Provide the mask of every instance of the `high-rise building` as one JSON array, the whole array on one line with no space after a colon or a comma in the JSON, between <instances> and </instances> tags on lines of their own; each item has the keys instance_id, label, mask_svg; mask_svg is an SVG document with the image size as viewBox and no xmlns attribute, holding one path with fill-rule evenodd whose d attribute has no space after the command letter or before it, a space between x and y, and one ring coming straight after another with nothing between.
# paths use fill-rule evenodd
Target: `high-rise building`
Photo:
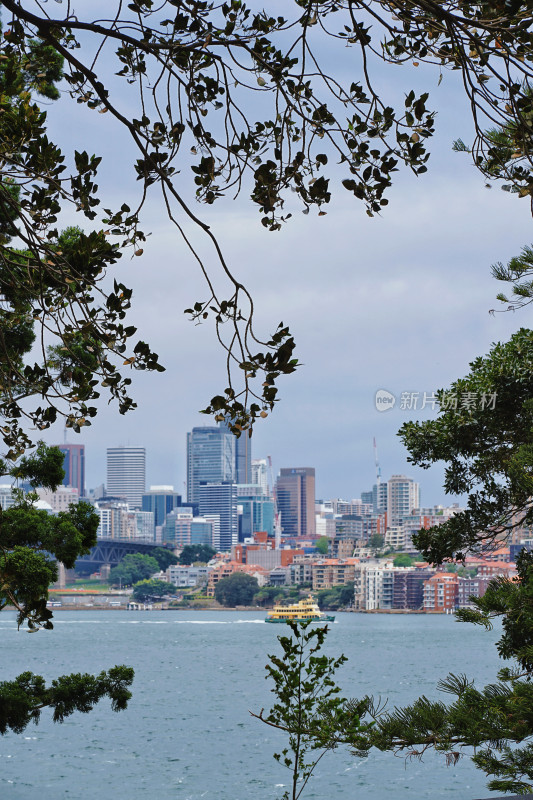
<instances>
[{"instance_id":1,"label":"high-rise building","mask_svg":"<svg viewBox=\"0 0 533 800\"><path fill-rule=\"evenodd\" d=\"M277 506L280 513L283 536L298 536L315 535L315 468L282 468L276 482L276 490Z\"/></svg>"},{"instance_id":2,"label":"high-rise building","mask_svg":"<svg viewBox=\"0 0 533 800\"><path fill-rule=\"evenodd\" d=\"M260 486L264 495L268 495L269 491L268 484L268 468L266 459L252 459L251 464L251 483Z\"/></svg>"},{"instance_id":3,"label":"high-rise building","mask_svg":"<svg viewBox=\"0 0 533 800\"><path fill-rule=\"evenodd\" d=\"M234 439L235 458L234 481L240 484L252 483L251 451L252 453L251 439L247 431L243 432L240 437L236 437L230 431L226 421L219 423L220 429L231 434Z\"/></svg>"},{"instance_id":4,"label":"high-rise building","mask_svg":"<svg viewBox=\"0 0 533 800\"><path fill-rule=\"evenodd\" d=\"M196 427L187 434L187 501L192 502L198 502L200 498L200 483L236 482L236 439L226 426L216 427Z\"/></svg>"},{"instance_id":5,"label":"high-rise building","mask_svg":"<svg viewBox=\"0 0 533 800\"><path fill-rule=\"evenodd\" d=\"M256 484L236 484L236 490L237 494L239 530L239 542L243 542L247 538L252 537L255 532L266 531L270 537L274 535L274 503L272 499L263 493L262 488Z\"/></svg>"},{"instance_id":6,"label":"high-rise building","mask_svg":"<svg viewBox=\"0 0 533 800\"><path fill-rule=\"evenodd\" d=\"M220 551L230 551L233 546L238 543L238 502L236 484L231 481L224 481L213 483L201 481L198 488L200 516L209 519L213 515L219 515L220 520L218 532L214 529L214 537L213 546ZM215 537L216 533L218 537L218 542Z\"/></svg>"},{"instance_id":7,"label":"high-rise building","mask_svg":"<svg viewBox=\"0 0 533 800\"><path fill-rule=\"evenodd\" d=\"M403 518L408 516L415 509L420 507L420 499L419 484L410 478L403 475L393 475L389 480L374 484L372 492L363 492L360 499L364 502L372 501L374 513L387 513L387 524L391 526L400 524Z\"/></svg>"},{"instance_id":8,"label":"high-rise building","mask_svg":"<svg viewBox=\"0 0 533 800\"><path fill-rule=\"evenodd\" d=\"M235 442L235 479L237 484L248 484L252 482L251 455L251 443L252 441L246 430Z\"/></svg>"},{"instance_id":9,"label":"high-rise building","mask_svg":"<svg viewBox=\"0 0 533 800\"><path fill-rule=\"evenodd\" d=\"M79 497L85 497L85 454L84 445L78 444L66 444L56 445L64 455L63 467L65 474L62 485L78 489L78 493Z\"/></svg>"},{"instance_id":10,"label":"high-rise building","mask_svg":"<svg viewBox=\"0 0 533 800\"><path fill-rule=\"evenodd\" d=\"M393 526L400 525L404 518L410 515L413 510L420 507L419 494L419 484L410 478L403 475L393 475L387 482L387 525L391 527Z\"/></svg>"},{"instance_id":11,"label":"high-rise building","mask_svg":"<svg viewBox=\"0 0 533 800\"><path fill-rule=\"evenodd\" d=\"M181 506L182 502L181 495L175 492L173 486L162 485L160 486L150 486L150 490L142 495L142 511L154 512L155 526L159 526L163 525L167 515L175 508Z\"/></svg>"},{"instance_id":12,"label":"high-rise building","mask_svg":"<svg viewBox=\"0 0 533 800\"><path fill-rule=\"evenodd\" d=\"M117 447L107 449L107 495L124 498L127 502L131 509L141 509L142 501L142 496L145 492L145 469L146 453L145 448L137 447Z\"/></svg>"}]
</instances>

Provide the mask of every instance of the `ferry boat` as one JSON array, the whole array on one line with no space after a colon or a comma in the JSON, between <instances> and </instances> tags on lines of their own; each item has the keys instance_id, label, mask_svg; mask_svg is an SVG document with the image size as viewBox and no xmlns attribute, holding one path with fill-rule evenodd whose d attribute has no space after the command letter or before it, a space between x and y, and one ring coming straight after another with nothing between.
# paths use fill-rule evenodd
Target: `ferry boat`
<instances>
[{"instance_id":1,"label":"ferry boat","mask_svg":"<svg viewBox=\"0 0 533 800\"><path fill-rule=\"evenodd\" d=\"M301 600L297 603L288 605L276 604L272 610L268 615L265 621L269 623L285 623L289 621L294 621L305 622L309 621L316 622L334 622L335 616L329 616L320 611L315 599L310 595L308 598Z\"/></svg>"}]
</instances>

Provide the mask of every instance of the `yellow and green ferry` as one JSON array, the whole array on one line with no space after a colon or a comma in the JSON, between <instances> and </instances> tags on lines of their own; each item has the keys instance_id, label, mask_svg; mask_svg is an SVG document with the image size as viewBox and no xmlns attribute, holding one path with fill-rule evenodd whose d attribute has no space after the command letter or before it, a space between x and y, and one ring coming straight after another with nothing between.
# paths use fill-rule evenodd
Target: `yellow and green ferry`
<instances>
[{"instance_id":1,"label":"yellow and green ferry","mask_svg":"<svg viewBox=\"0 0 533 800\"><path fill-rule=\"evenodd\" d=\"M276 604L272 610L268 615L265 621L269 623L285 623L289 621L304 622L333 622L336 617L327 615L320 611L315 599L310 595L308 598L301 600L297 603L288 605Z\"/></svg>"}]
</instances>

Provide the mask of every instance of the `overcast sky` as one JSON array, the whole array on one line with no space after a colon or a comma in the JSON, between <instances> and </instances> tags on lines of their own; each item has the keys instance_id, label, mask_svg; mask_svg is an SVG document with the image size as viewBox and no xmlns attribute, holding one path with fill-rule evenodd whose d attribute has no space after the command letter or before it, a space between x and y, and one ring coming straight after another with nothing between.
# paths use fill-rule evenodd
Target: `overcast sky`
<instances>
[{"instance_id":1,"label":"overcast sky","mask_svg":"<svg viewBox=\"0 0 533 800\"><path fill-rule=\"evenodd\" d=\"M369 220L362 205L339 186L325 216L296 214L280 233L270 233L260 226L260 216L245 197L195 209L209 222L233 268L255 296L258 331L267 336L282 321L291 326L302 368L279 383L281 400L271 417L257 425L252 444L254 457L272 456L275 474L281 467L315 466L318 498L357 497L375 481L372 439L376 437L383 479L402 472L420 481L423 505L453 501L442 493L442 469L418 470L407 464L407 454L395 433L406 419L436 415L431 409L410 412L399 409L400 392L431 393L466 373L470 361L530 322L530 311L490 316L488 310L498 305L495 296L502 288L490 276L490 263L507 260L530 242L531 218L526 200L519 200L495 187L488 189L465 155L452 153L451 141L459 136L468 141L472 126L454 74L448 74L437 89L438 74L416 72L415 80L426 81L439 114L428 174L418 179L408 173L399 174L382 217ZM156 190L143 216L144 229L152 232L141 258L125 258L115 274L134 290L131 321L158 354L167 371L161 374L132 373L138 409L122 418L113 406L104 406L90 429L77 436L69 431L69 441L85 443L88 487L105 482L105 451L107 446L132 445L147 447L147 484L170 483L183 491L185 478L185 433L194 426L212 423L197 411L225 386L222 357L209 324L194 327L182 310L206 295L200 274L167 219ZM51 134L68 147L84 148L103 156L99 179L103 207L132 199L138 188L131 176L131 152L109 116L92 113L65 98L49 108ZM413 71L388 66L379 80L394 93L408 90ZM385 388L399 398L395 408L385 413L375 410L375 392ZM176 178L185 197L191 199L194 191L186 170ZM61 425L45 434L47 442L63 442Z\"/></svg>"}]
</instances>

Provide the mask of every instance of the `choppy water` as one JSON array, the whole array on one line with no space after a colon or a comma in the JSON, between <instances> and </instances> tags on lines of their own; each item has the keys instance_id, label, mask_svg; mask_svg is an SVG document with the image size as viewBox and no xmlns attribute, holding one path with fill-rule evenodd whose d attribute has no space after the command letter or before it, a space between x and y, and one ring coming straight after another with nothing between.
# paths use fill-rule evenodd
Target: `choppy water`
<instances>
[{"instance_id":1,"label":"choppy water","mask_svg":"<svg viewBox=\"0 0 533 800\"><path fill-rule=\"evenodd\" d=\"M0 679L7 680L28 669L50 678L69 672L96 672L122 662L135 668L134 696L127 711L114 715L105 701L87 715L76 714L61 725L53 725L46 710L39 725L28 727L23 734L0 737L0 799L5 800L216 800L275 800L282 795L290 773L272 759L272 753L282 745L282 735L253 719L247 711L269 707L272 697L264 674L267 654L280 651L277 641L281 626L263 624L263 614L236 612L59 612L55 613L55 630L31 635L16 630L14 615L4 611L0 617ZM499 663L493 643L498 635L455 622L451 617L339 614L327 637L327 654L345 653L350 660L337 674L345 696L361 696L369 692L389 697L392 705L406 703L423 693L436 698L435 683L449 671L464 672L484 683L493 680ZM483 775L465 757L454 767L446 767L443 756L427 755L421 764L379 752L361 760L339 750L324 757L301 800L387 800L392 796L401 800L472 800L489 796Z\"/></svg>"}]
</instances>

